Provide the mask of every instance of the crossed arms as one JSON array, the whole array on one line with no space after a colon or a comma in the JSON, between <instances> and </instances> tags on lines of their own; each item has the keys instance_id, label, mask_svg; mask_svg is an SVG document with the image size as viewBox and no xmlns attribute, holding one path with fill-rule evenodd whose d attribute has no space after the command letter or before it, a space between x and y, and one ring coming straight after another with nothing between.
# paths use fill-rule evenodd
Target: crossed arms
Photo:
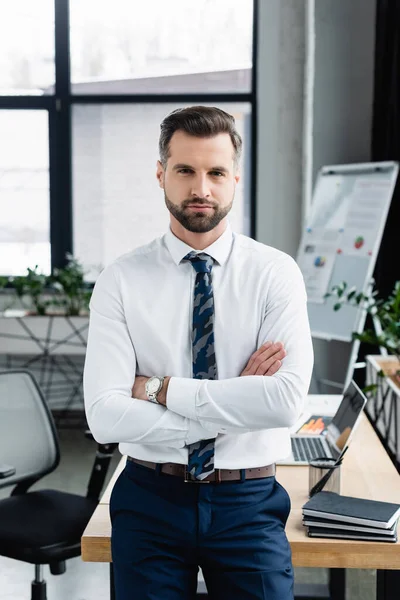
<instances>
[{"instance_id":1,"label":"crossed arms","mask_svg":"<svg viewBox=\"0 0 400 600\"><path fill-rule=\"evenodd\" d=\"M260 375L244 375L222 380L201 380L171 376L166 396L167 408L132 396L136 375L136 356L124 315L124 310L116 281L109 266L99 277L92 296L89 332L84 374L84 392L86 412L89 426L96 440L101 443L122 442L161 445L180 448L200 440L215 437L220 433L242 433L264 429L291 426L301 413L311 377L313 353L307 313L304 285L297 266L293 260L290 264L290 277L278 279L273 298L269 303L258 336L259 347L269 340L282 340L287 354L279 371L272 376Z\"/></svg>"}]
</instances>

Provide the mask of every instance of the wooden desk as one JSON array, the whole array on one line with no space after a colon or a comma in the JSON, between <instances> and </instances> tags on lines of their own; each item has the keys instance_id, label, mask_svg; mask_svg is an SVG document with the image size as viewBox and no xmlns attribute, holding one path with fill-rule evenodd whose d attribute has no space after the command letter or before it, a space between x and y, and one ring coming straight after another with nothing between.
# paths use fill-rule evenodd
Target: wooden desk
<instances>
[{"instance_id":1,"label":"wooden desk","mask_svg":"<svg viewBox=\"0 0 400 600\"><path fill-rule=\"evenodd\" d=\"M400 541L395 544L378 542L310 538L306 536L302 521L301 509L308 498L308 466L278 466L277 478L287 490L291 498L292 508L286 528L287 536L291 545L293 565L297 567L322 567L334 569L358 568L363 569L377 569L377 600L398 600L400 592ZM367 419L364 414L347 452L342 468L342 494L347 495L385 501L400 502L400 477ZM82 560L92 562L111 562L110 541L111 530L108 505L111 490L115 481L125 464L125 458L122 458L114 475L88 525L82 537ZM338 599L343 593L343 584L339 594L334 594Z\"/></svg>"}]
</instances>

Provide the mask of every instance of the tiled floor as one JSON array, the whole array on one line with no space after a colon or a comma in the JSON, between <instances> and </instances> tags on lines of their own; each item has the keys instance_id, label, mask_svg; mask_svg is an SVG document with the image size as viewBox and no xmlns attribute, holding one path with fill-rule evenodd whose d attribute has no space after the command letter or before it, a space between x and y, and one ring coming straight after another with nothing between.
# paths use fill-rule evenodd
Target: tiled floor
<instances>
[{"instance_id":1,"label":"tiled floor","mask_svg":"<svg viewBox=\"0 0 400 600\"><path fill-rule=\"evenodd\" d=\"M35 488L54 488L84 495L92 464L94 460L95 444L84 437L83 432L72 430L60 430L61 462L57 470L43 479ZM83 563L79 557L67 562L67 572L60 576L52 576L46 566L44 570L44 576L47 581L48 600L104 600L109 599L108 564ZM16 561L0 557L0 600L27 600L30 596L30 587L34 574L34 566ZM347 600L375 600L375 572L368 570L350 570L347 579ZM328 577L325 569L296 569L295 578L298 583L324 583ZM118 463L120 456L117 450L108 471L110 476ZM0 489L0 498L6 497L10 492Z\"/></svg>"}]
</instances>

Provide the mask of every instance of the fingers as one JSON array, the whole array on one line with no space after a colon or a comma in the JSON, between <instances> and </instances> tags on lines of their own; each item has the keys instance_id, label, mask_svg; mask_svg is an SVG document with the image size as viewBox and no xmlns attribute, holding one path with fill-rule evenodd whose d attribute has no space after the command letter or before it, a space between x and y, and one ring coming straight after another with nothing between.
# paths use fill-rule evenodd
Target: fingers
<instances>
[{"instance_id":1,"label":"fingers","mask_svg":"<svg viewBox=\"0 0 400 600\"><path fill-rule=\"evenodd\" d=\"M271 376L273 375L278 371L282 364L283 363L279 360L276 360L269 368L267 372L266 372L263 374L267 376Z\"/></svg>"},{"instance_id":2,"label":"fingers","mask_svg":"<svg viewBox=\"0 0 400 600\"><path fill-rule=\"evenodd\" d=\"M280 363L278 369L281 365L281 362L286 355L284 348L278 350L270 357L265 360L261 361L255 372L256 375L264 375L269 374L270 369L278 362ZM257 363L257 358L256 361Z\"/></svg>"},{"instance_id":3,"label":"fingers","mask_svg":"<svg viewBox=\"0 0 400 600\"><path fill-rule=\"evenodd\" d=\"M281 342L277 342L268 346L260 352L258 356L254 359L252 367L253 374L258 375L266 375L274 363L278 360L282 360L286 355L286 353Z\"/></svg>"},{"instance_id":4,"label":"fingers","mask_svg":"<svg viewBox=\"0 0 400 600\"><path fill-rule=\"evenodd\" d=\"M286 352L281 342L273 343L269 341L264 344L251 356L247 365L241 376L252 375L272 375L276 373L281 366L283 358L286 356Z\"/></svg>"},{"instance_id":5,"label":"fingers","mask_svg":"<svg viewBox=\"0 0 400 600\"><path fill-rule=\"evenodd\" d=\"M261 351L265 351L264 350L272 345L272 342L268 341L265 343L258 349L252 354L249 360L249 364Z\"/></svg>"},{"instance_id":6,"label":"fingers","mask_svg":"<svg viewBox=\"0 0 400 600\"><path fill-rule=\"evenodd\" d=\"M254 363L258 360L258 365L261 361L262 363L261 357L265 352L265 357L267 358L272 355L274 351L272 349L274 345L272 342L268 341L262 346L252 354L248 362L246 369L247 370L251 369Z\"/></svg>"}]
</instances>

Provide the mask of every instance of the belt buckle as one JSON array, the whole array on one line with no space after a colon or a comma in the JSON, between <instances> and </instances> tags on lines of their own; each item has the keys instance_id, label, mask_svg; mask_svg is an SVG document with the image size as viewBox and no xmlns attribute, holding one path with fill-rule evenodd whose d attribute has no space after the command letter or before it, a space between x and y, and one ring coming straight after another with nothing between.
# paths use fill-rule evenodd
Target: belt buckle
<instances>
[{"instance_id":1,"label":"belt buckle","mask_svg":"<svg viewBox=\"0 0 400 600\"><path fill-rule=\"evenodd\" d=\"M194 478L192 474L188 471L188 466L189 465L185 464L184 469L184 482L186 483L203 484L207 484L211 483L211 481L201 480Z\"/></svg>"}]
</instances>

